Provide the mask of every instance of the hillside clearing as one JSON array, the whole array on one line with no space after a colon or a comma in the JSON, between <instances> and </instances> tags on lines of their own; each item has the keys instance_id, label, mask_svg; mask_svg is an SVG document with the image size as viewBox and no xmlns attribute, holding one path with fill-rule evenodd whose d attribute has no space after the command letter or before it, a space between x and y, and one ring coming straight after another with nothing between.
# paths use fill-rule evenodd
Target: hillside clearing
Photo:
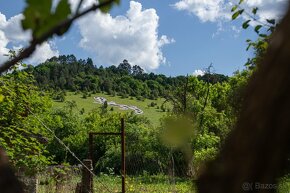
<instances>
[{"instance_id":1,"label":"hillside clearing","mask_svg":"<svg viewBox=\"0 0 290 193\"><path fill-rule=\"evenodd\" d=\"M136 100L138 99L132 97L128 98L122 98L119 96L112 96L105 94L101 93L93 94L87 98L83 98L82 94L76 94L72 92L67 92L65 101L75 101L77 105L77 109L80 111L83 107L84 111L85 109L84 114L86 114L94 109L99 108L103 105L101 104L95 103L94 97L103 97L107 99L107 101L113 101L119 104L134 106L138 107L139 108L143 111L143 114L137 116L143 116L147 117L154 126L157 126L159 123L160 118L161 118L168 113L162 111L160 108L162 104L165 100L160 98L156 100L154 100L144 99L144 101ZM109 112L112 107L113 111L120 112L129 112L134 110L122 110L117 107L108 106L108 108ZM54 107L63 107L65 104L65 102L54 101L53 104ZM149 106L152 102L157 104L153 107ZM168 110L169 106L167 103L167 108Z\"/></svg>"}]
</instances>

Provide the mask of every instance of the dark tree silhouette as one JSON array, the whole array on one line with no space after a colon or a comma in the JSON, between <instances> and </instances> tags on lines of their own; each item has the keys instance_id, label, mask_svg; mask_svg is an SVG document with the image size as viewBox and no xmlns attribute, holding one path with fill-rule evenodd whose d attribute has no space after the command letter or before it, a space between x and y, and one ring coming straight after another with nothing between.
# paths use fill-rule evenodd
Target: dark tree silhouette
<instances>
[{"instance_id":1,"label":"dark tree silhouette","mask_svg":"<svg viewBox=\"0 0 290 193\"><path fill-rule=\"evenodd\" d=\"M5 153L1 147L0 148L0 192L3 193L23 193L23 189L21 184L16 177L12 169L9 165L9 162L7 157Z\"/></svg>"}]
</instances>

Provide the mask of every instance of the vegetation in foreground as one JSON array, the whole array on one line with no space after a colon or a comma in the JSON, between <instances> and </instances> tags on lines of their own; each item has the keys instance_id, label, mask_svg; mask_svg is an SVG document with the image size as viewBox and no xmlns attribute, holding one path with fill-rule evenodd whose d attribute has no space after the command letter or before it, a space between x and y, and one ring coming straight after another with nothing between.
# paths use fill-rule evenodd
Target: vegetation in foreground
<instances>
[{"instance_id":1,"label":"vegetation in foreground","mask_svg":"<svg viewBox=\"0 0 290 193\"><path fill-rule=\"evenodd\" d=\"M106 69L94 67L89 59L85 61L76 61L73 56L53 58L35 70L31 65L24 71L15 70L11 73L0 77L1 82L5 82L0 89L0 108L1 112L0 123L1 130L0 137L1 144L5 149L14 167L25 170L29 175L40 171L48 165L66 163L77 164L76 160L55 140L54 135L63 141L74 152L82 159L87 156L87 135L89 131L105 132L110 131L118 131L120 118L125 116L126 122L128 146L127 151L127 158L129 163L136 163L136 159L142 160L138 167L142 167L142 171L135 168L128 168L128 175L136 179L145 171L152 177L157 175L158 168L162 171L161 176L167 173L174 163L185 172L175 173L181 179L187 175L194 180L204 166L205 162L214 159L216 155L236 121L243 98L243 91L248 80L268 45L269 36L259 33L260 26L255 29L261 38L256 42L249 41L249 46L254 47L257 56L248 63L247 69L225 80L211 82L209 78L193 77L193 76L174 78L165 77L161 75L147 74L135 66L135 70L129 69L128 61L124 61L119 66ZM76 103L68 100L62 108L51 108L51 100L46 93L47 90L54 98L63 99L62 94L67 90L76 92L81 91L84 99L90 92L96 93L101 91L111 95L118 95L124 98L135 97L142 101L145 97L153 100L161 96L172 106L169 114L160 120L160 127L153 127L148 119L128 113L122 114L116 111L108 114L108 110L104 105L81 116ZM119 160L120 150L117 139L105 138L98 138L94 146L97 161L94 165L94 171L99 175L109 167L115 173L120 170ZM119 177L101 176L109 182L108 186L113 186L111 181L118 182ZM71 76L67 63L76 68L76 76ZM233 19L242 14L244 10L239 10L233 15ZM38 119L39 117L53 132L48 131ZM140 185L129 185L133 192ZM281 186L281 191L289 191L287 186ZM114 74L113 82L107 78ZM283 180L288 185L288 177ZM154 191L159 189L154 185ZM159 187L165 188L163 183ZM177 182L175 187L179 187ZM57 76L60 72L61 76Z\"/></svg>"}]
</instances>

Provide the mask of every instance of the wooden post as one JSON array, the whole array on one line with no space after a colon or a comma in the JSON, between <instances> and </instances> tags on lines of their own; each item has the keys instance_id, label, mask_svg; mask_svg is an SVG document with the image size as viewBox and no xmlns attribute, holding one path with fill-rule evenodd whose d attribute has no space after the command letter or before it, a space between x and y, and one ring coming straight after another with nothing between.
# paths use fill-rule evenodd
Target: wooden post
<instances>
[{"instance_id":1,"label":"wooden post","mask_svg":"<svg viewBox=\"0 0 290 193\"><path fill-rule=\"evenodd\" d=\"M82 163L84 163L86 167L83 166L82 171L82 188L81 186L82 191L80 192L85 193L93 193L93 176L91 172L89 171L88 170L88 169L92 171L93 169L92 164L92 160L90 159L86 159L82 161L84 162Z\"/></svg>"},{"instance_id":2,"label":"wooden post","mask_svg":"<svg viewBox=\"0 0 290 193\"><path fill-rule=\"evenodd\" d=\"M125 158L125 131L124 118L122 118L121 121L121 157L122 161L121 162L122 166L121 171L122 169L122 193L125 193L125 177L126 173Z\"/></svg>"}]
</instances>

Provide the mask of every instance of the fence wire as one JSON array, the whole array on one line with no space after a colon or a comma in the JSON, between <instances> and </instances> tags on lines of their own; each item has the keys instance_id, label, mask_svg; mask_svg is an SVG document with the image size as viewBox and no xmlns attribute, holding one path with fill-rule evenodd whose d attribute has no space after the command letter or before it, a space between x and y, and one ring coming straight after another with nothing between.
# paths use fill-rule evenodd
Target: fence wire
<instances>
[{"instance_id":1,"label":"fence wire","mask_svg":"<svg viewBox=\"0 0 290 193\"><path fill-rule=\"evenodd\" d=\"M126 137L126 192L131 192L140 193L144 192L173 193L186 193L193 192L192 185L192 180L186 176L187 172L185 168L181 164L175 161L180 160L179 155L170 150L162 152L168 156L159 157L158 155L148 156L144 160L144 154L147 154L146 149L140 150L134 148L134 146L142 147L142 144L136 144L136 140L133 145L130 138ZM83 163L73 151L58 137L55 134L43 121L28 108L29 113L48 131L49 131L62 147L66 149L69 154L75 158L83 168L89 171L94 176L94 188L96 192L121 192L121 156L120 143L115 146L114 154L106 153L96 160L93 166L96 172L96 174ZM51 192L61 193L64 192L74 192L77 185L81 178L81 174L80 170L70 170L68 174L63 176L60 174L56 177L56 171L43 173L39 177L40 193ZM12 92L2 80L1 79L2 84L6 87L8 91Z\"/></svg>"},{"instance_id":2,"label":"fence wire","mask_svg":"<svg viewBox=\"0 0 290 193\"><path fill-rule=\"evenodd\" d=\"M104 190L107 192L112 192L104 183L97 178L93 171L86 166L75 154L62 140L55 135L54 131L47 126L37 115L35 115L29 107L25 106L25 107L34 118L49 132L53 135L53 137L57 140L59 144L69 152L79 163L80 164L93 175L94 179L95 180L100 184L102 188L98 187L98 186L93 188L95 188L99 191L103 191ZM5 86L6 89L12 93L12 90L7 87L5 83L1 80L2 85Z\"/></svg>"}]
</instances>

